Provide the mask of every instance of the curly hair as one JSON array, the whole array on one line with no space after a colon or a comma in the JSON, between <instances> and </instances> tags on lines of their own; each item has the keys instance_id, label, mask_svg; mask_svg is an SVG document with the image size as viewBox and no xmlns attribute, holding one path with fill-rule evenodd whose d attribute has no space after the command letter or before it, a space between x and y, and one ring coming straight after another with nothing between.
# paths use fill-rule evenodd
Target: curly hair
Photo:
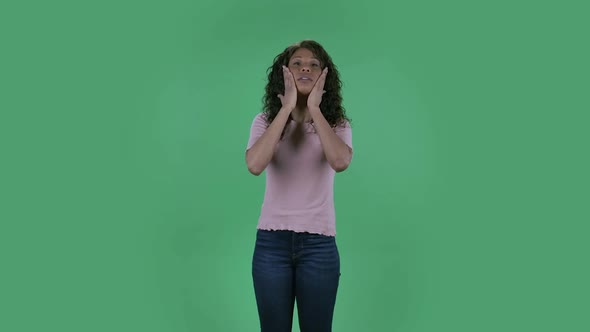
<instances>
[{"instance_id":1,"label":"curly hair","mask_svg":"<svg viewBox=\"0 0 590 332\"><path fill-rule=\"evenodd\" d=\"M318 42L311 40L304 40L288 47L274 58L273 64L267 69L268 81L263 99L264 107L263 113L269 125L272 122L283 105L277 95L285 93L284 80L282 66L288 66L289 61L292 56L298 49L303 48L310 50L320 61L322 71L325 67L329 68L324 87L325 92L322 96L322 100L320 104L320 110L329 124L333 127L343 124L345 120L351 123L342 104L341 88L342 84L338 70L331 58L322 46Z\"/></svg>"}]
</instances>

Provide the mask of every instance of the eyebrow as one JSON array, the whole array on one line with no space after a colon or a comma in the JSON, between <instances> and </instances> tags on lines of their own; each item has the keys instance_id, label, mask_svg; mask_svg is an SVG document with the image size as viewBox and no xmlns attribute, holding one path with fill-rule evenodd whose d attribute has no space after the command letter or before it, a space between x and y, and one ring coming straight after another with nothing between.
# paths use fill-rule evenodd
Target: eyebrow
<instances>
[{"instance_id":1,"label":"eyebrow","mask_svg":"<svg viewBox=\"0 0 590 332\"><path fill-rule=\"evenodd\" d=\"M303 58L300 56L294 56L296 57L292 57L291 60L298 58ZM313 59L320 61L319 59L315 57L310 57Z\"/></svg>"}]
</instances>

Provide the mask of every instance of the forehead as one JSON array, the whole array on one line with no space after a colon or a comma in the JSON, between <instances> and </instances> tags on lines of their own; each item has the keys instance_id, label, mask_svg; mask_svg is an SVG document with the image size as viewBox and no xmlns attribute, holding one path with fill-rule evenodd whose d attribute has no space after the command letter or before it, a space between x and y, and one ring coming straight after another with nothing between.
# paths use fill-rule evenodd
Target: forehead
<instances>
[{"instance_id":1,"label":"forehead","mask_svg":"<svg viewBox=\"0 0 590 332\"><path fill-rule=\"evenodd\" d=\"M298 58L310 58L317 59L313 52L308 49L304 48L300 48L294 52L291 58L291 59Z\"/></svg>"}]
</instances>

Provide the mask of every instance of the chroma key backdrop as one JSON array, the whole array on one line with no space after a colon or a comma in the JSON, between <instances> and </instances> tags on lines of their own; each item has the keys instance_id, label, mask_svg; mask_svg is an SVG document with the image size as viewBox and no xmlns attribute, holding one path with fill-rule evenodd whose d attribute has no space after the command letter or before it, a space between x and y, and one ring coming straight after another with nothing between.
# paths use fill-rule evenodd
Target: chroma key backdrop
<instances>
[{"instance_id":1,"label":"chroma key backdrop","mask_svg":"<svg viewBox=\"0 0 590 332\"><path fill-rule=\"evenodd\" d=\"M338 67L343 83L343 103L352 122L354 157L347 171L335 175L337 242L341 258L341 276L332 330L339 332L590 332L589 213L589 89L588 6L582 1L310 1L228 0L7 1L0 3L0 332L249 332L260 331L251 272L256 226L264 192L265 174L255 177L246 170L245 150L253 117L261 111L267 68L284 48L303 39L315 39L325 47Z\"/></svg>"}]
</instances>

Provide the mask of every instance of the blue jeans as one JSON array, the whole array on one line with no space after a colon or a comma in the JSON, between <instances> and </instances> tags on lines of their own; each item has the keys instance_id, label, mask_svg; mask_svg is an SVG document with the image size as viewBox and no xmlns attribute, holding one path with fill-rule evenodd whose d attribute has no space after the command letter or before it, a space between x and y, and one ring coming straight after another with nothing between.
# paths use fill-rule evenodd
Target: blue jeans
<instances>
[{"instance_id":1,"label":"blue jeans","mask_svg":"<svg viewBox=\"0 0 590 332\"><path fill-rule=\"evenodd\" d=\"M252 266L252 274L256 299L262 332L290 332L292 327L294 304L296 299L300 330L303 332L331 332L333 315L340 275L340 259L335 237L306 233L298 233L290 231L275 231L257 230Z\"/></svg>"}]
</instances>

